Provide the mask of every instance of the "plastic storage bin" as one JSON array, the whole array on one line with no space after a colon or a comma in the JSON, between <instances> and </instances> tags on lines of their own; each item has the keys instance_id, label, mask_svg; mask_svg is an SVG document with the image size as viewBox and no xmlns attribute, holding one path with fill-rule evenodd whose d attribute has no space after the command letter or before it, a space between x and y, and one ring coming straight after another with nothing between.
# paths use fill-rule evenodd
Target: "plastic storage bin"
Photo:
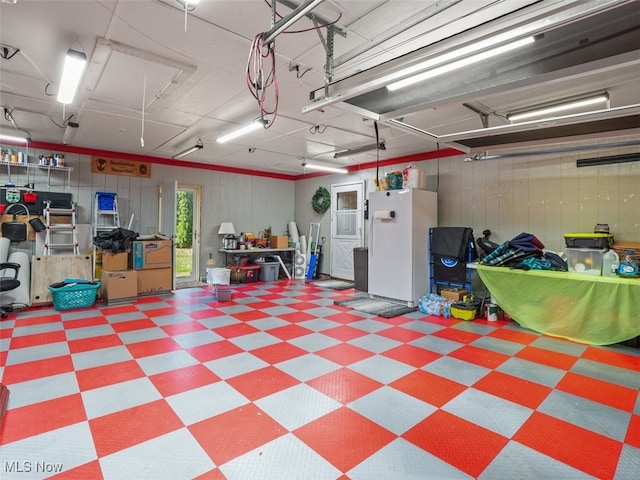
<instances>
[{"instance_id":1,"label":"plastic storage bin","mask_svg":"<svg viewBox=\"0 0 640 480\"><path fill-rule=\"evenodd\" d=\"M231 289L229 285L226 285L216 284L215 288L216 296L217 301L230 301L231 299Z\"/></svg>"},{"instance_id":2,"label":"plastic storage bin","mask_svg":"<svg viewBox=\"0 0 640 480\"><path fill-rule=\"evenodd\" d=\"M113 211L115 207L115 198L117 194L112 192L96 192L98 204L98 209L104 211Z\"/></svg>"},{"instance_id":3,"label":"plastic storage bin","mask_svg":"<svg viewBox=\"0 0 640 480\"><path fill-rule=\"evenodd\" d=\"M236 283L253 283L258 281L259 275L260 265L246 265L248 266L236 267L231 267L231 280Z\"/></svg>"},{"instance_id":4,"label":"plastic storage bin","mask_svg":"<svg viewBox=\"0 0 640 480\"><path fill-rule=\"evenodd\" d=\"M280 265L279 262L264 262L260 264L261 267L259 275L259 281L270 282L277 281L279 277L279 269Z\"/></svg>"},{"instance_id":5,"label":"plastic storage bin","mask_svg":"<svg viewBox=\"0 0 640 480\"><path fill-rule=\"evenodd\" d=\"M566 252L567 258L568 269L570 272L574 272L592 275L601 275L602 271L603 256L607 249L574 248L567 248Z\"/></svg>"},{"instance_id":6,"label":"plastic storage bin","mask_svg":"<svg viewBox=\"0 0 640 480\"><path fill-rule=\"evenodd\" d=\"M210 285L218 285L216 284L228 285L230 284L231 270L224 268L206 268L206 283Z\"/></svg>"}]
</instances>

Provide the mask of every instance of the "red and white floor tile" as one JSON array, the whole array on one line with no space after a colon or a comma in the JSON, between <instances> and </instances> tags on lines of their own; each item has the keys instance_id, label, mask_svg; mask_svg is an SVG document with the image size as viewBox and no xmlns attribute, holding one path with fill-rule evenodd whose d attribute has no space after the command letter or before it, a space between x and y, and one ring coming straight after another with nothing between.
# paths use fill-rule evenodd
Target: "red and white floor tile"
<instances>
[{"instance_id":1,"label":"red and white floor tile","mask_svg":"<svg viewBox=\"0 0 640 480\"><path fill-rule=\"evenodd\" d=\"M336 306L333 301L363 294L354 290L334 291L295 281L234 285L232 302L217 302L209 287L180 290L167 297L146 297L132 304L65 311L34 309L14 314L0 323L0 377L11 393L0 436L0 479L211 479L215 480L366 479L634 479L640 477L640 349L622 346L594 347L541 335L510 322L462 321L414 313L387 319Z\"/></svg>"}]
</instances>

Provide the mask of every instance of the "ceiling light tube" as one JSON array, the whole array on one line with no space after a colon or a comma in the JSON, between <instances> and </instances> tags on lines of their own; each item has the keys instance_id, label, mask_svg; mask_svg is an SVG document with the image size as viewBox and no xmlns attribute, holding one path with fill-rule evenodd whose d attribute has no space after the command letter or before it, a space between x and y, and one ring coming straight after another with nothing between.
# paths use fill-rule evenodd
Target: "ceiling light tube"
<instances>
[{"instance_id":1,"label":"ceiling light tube","mask_svg":"<svg viewBox=\"0 0 640 480\"><path fill-rule=\"evenodd\" d=\"M487 59L516 49L532 43L536 40L532 35L513 42L491 49L476 54L423 72L387 85L388 91L394 91L414 84L464 67ZM442 57L437 58L429 61L430 62L441 63ZM425 68L428 61L415 67Z\"/></svg>"},{"instance_id":2,"label":"ceiling light tube","mask_svg":"<svg viewBox=\"0 0 640 480\"><path fill-rule=\"evenodd\" d=\"M62 76L58 92L57 100L61 103L66 104L72 103L74 97L82 76L87 60L86 54L72 49L68 49L65 59Z\"/></svg>"},{"instance_id":3,"label":"ceiling light tube","mask_svg":"<svg viewBox=\"0 0 640 480\"><path fill-rule=\"evenodd\" d=\"M0 134L0 140L17 143L28 143L30 139L29 138L21 137L10 135Z\"/></svg>"},{"instance_id":4,"label":"ceiling light tube","mask_svg":"<svg viewBox=\"0 0 640 480\"><path fill-rule=\"evenodd\" d=\"M541 22L537 22L492 36L483 40L477 41L467 45L418 63L415 65L404 68L395 74L396 78L402 76L417 74L428 68L432 68L465 57L474 53L483 51L495 46L530 34L535 31L540 29L549 24L549 20L547 18Z\"/></svg>"},{"instance_id":5,"label":"ceiling light tube","mask_svg":"<svg viewBox=\"0 0 640 480\"><path fill-rule=\"evenodd\" d=\"M203 144L201 140L199 139L195 145L173 156L172 159L177 159L185 156L190 154L203 148Z\"/></svg>"},{"instance_id":6,"label":"ceiling light tube","mask_svg":"<svg viewBox=\"0 0 640 480\"><path fill-rule=\"evenodd\" d=\"M216 143L225 143L231 140L250 132L258 129L266 125L268 121L259 119L252 123L241 128L226 135L224 135L216 139Z\"/></svg>"},{"instance_id":7,"label":"ceiling light tube","mask_svg":"<svg viewBox=\"0 0 640 480\"><path fill-rule=\"evenodd\" d=\"M334 153L334 158L340 158L352 156L357 154L379 149L382 150L386 150L386 146L383 140L382 142L376 143L342 151Z\"/></svg>"},{"instance_id":8,"label":"ceiling light tube","mask_svg":"<svg viewBox=\"0 0 640 480\"><path fill-rule=\"evenodd\" d=\"M587 106L608 102L609 98L607 93L606 93L588 97L586 97L543 107L520 112L518 113L508 114L507 117L510 122L515 122L536 117L543 117L546 115L554 114Z\"/></svg>"},{"instance_id":9,"label":"ceiling light tube","mask_svg":"<svg viewBox=\"0 0 640 480\"><path fill-rule=\"evenodd\" d=\"M345 174L348 173L348 170L344 168L325 165L307 163L303 163L303 167L313 170L324 171L328 172Z\"/></svg>"}]
</instances>

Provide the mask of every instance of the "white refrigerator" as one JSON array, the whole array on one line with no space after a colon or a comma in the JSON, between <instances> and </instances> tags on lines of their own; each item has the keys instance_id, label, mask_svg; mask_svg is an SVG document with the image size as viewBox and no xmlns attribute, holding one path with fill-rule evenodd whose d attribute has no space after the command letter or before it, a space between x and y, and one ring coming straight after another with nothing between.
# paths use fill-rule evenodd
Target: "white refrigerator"
<instances>
[{"instance_id":1,"label":"white refrigerator","mask_svg":"<svg viewBox=\"0 0 640 480\"><path fill-rule=\"evenodd\" d=\"M429 229L437 226L437 193L418 189L406 189L372 192L369 195L368 293L372 297L381 297L394 300L412 306L417 306L418 299L429 293L430 277L429 244Z\"/></svg>"}]
</instances>

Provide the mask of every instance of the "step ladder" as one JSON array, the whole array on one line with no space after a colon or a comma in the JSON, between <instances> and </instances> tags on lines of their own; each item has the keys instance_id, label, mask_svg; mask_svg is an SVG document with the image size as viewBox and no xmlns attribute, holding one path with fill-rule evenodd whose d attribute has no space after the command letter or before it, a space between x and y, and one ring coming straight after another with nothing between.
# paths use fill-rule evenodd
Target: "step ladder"
<instances>
[{"instance_id":1,"label":"step ladder","mask_svg":"<svg viewBox=\"0 0 640 480\"><path fill-rule=\"evenodd\" d=\"M93 239L101 233L110 231L121 227L117 201L117 194L112 192L96 192L94 201L93 226ZM98 258L98 249L94 242L93 247L93 266L94 278L98 279L97 271L97 267L102 265Z\"/></svg>"},{"instance_id":2,"label":"step ladder","mask_svg":"<svg viewBox=\"0 0 640 480\"><path fill-rule=\"evenodd\" d=\"M71 208L51 208L51 201L47 201L44 213L46 230L44 246L44 255L51 255L53 250L61 250L72 251L74 255L79 255L79 245L77 237L76 212L76 208L75 203L71 203ZM68 217L68 222L62 223L54 223L53 216L61 216Z\"/></svg>"}]
</instances>

